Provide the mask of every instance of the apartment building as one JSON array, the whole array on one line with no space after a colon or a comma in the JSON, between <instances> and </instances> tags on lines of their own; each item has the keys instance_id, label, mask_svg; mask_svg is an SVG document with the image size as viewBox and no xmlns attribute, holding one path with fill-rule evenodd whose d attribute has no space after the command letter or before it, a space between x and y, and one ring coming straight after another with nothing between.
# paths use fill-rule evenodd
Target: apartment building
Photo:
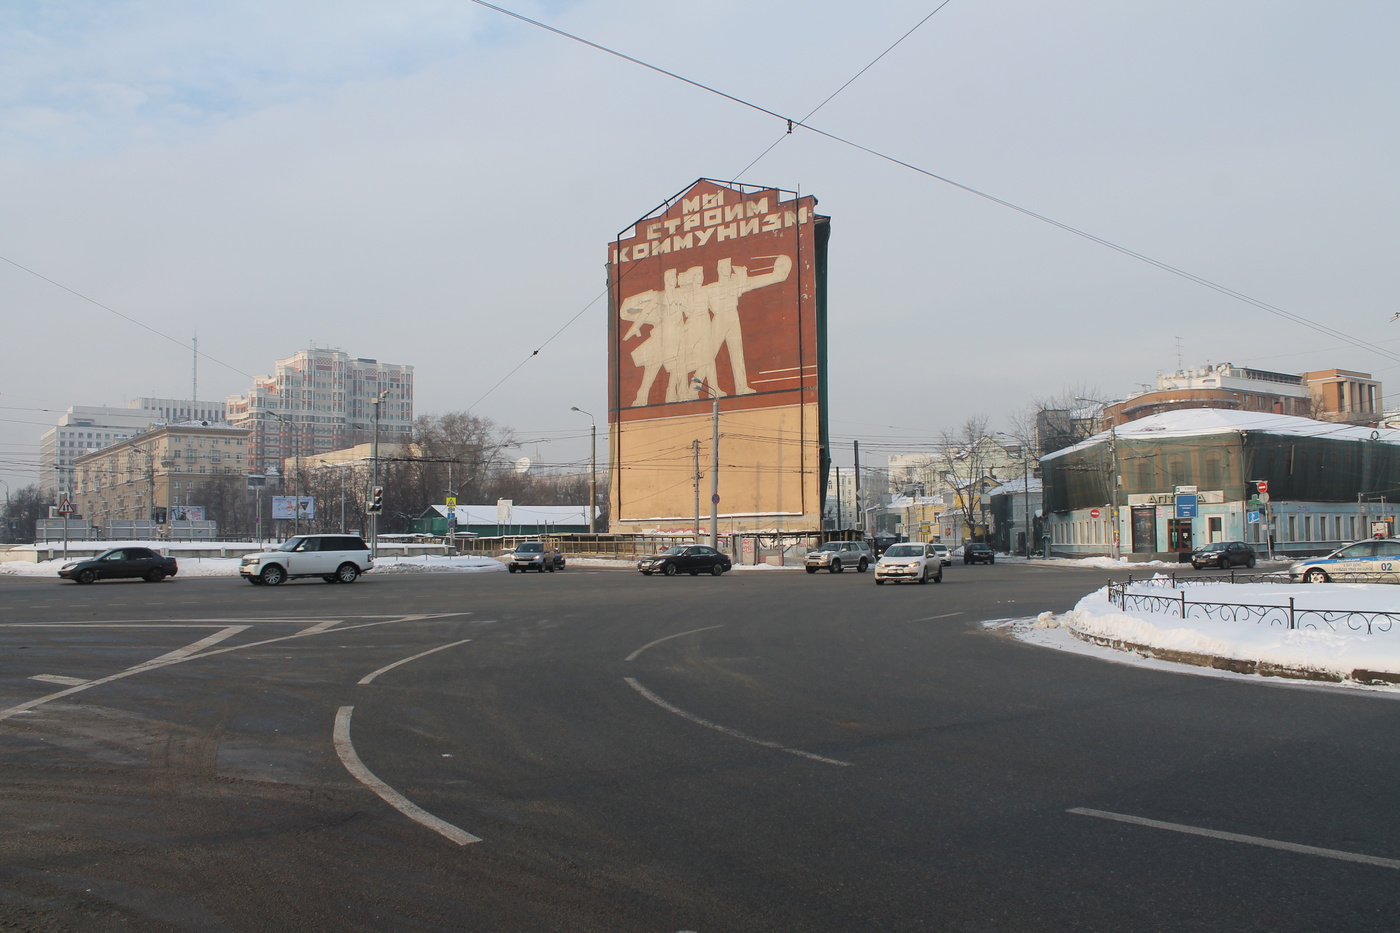
<instances>
[{"instance_id":1,"label":"apartment building","mask_svg":"<svg viewBox=\"0 0 1400 933\"><path fill-rule=\"evenodd\" d=\"M285 460L310 457L372 441L377 417L380 443L406 441L413 423L413 366L381 363L374 359L354 358L337 349L310 347L276 363L273 375L258 376L246 395L228 397L228 423L249 430L249 467L252 472L282 471Z\"/></svg>"}]
</instances>

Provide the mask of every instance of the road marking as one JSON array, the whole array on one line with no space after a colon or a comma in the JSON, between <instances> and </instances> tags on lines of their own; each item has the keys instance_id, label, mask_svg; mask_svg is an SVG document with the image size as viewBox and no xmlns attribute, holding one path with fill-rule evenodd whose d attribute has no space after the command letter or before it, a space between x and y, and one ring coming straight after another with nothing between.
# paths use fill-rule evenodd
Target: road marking
<instances>
[{"instance_id":1,"label":"road marking","mask_svg":"<svg viewBox=\"0 0 1400 933\"><path fill-rule=\"evenodd\" d=\"M1293 843L1154 820L1146 818L1085 808L1071 808L1067 812L1153 828L1272 848L1302 854L1311 855L1395 869L1400 869L1400 860L1391 859Z\"/></svg>"},{"instance_id":2,"label":"road marking","mask_svg":"<svg viewBox=\"0 0 1400 933\"><path fill-rule=\"evenodd\" d=\"M313 634L327 630L339 624L344 620L336 619L321 622L302 630L299 634Z\"/></svg>"},{"instance_id":3,"label":"road marking","mask_svg":"<svg viewBox=\"0 0 1400 933\"><path fill-rule=\"evenodd\" d=\"M0 710L0 722L59 699L137 674L151 671L159 668L192 660L202 660L234 651L240 651L309 636L298 633L207 651L198 655L180 657L160 662L148 661L111 675L83 682L61 691L37 698ZM429 620L467 614L468 613L440 613L417 614L354 625L335 630L339 634L357 629L411 621Z\"/></svg>"},{"instance_id":4,"label":"road marking","mask_svg":"<svg viewBox=\"0 0 1400 933\"><path fill-rule=\"evenodd\" d=\"M716 625L688 631L667 636L653 641L637 649L625 658L626 661L632 661L643 652L651 647L671 639L677 638L696 633L721 627L723 625Z\"/></svg>"},{"instance_id":5,"label":"road marking","mask_svg":"<svg viewBox=\"0 0 1400 933\"><path fill-rule=\"evenodd\" d=\"M250 625L239 625L228 627L184 647L143 663L150 665L161 664L184 659L193 656L203 649L218 643L251 627Z\"/></svg>"},{"instance_id":6,"label":"road marking","mask_svg":"<svg viewBox=\"0 0 1400 933\"><path fill-rule=\"evenodd\" d=\"M370 683L378 676L401 665L437 652L469 642L472 639L465 639L448 644L443 645L397 661L383 667L367 675L358 681L358 685L365 685Z\"/></svg>"},{"instance_id":7,"label":"road marking","mask_svg":"<svg viewBox=\"0 0 1400 933\"><path fill-rule=\"evenodd\" d=\"M909 621L916 622L929 621L952 617L964 614L961 610L957 612L953 612L912 620Z\"/></svg>"},{"instance_id":8,"label":"road marking","mask_svg":"<svg viewBox=\"0 0 1400 933\"><path fill-rule=\"evenodd\" d=\"M839 766L851 766L851 762L832 759L770 741L757 738L707 720L674 706L649 690L632 677L623 678L630 686L644 697L665 710L697 724L750 743L821 762Z\"/></svg>"},{"instance_id":9,"label":"road marking","mask_svg":"<svg viewBox=\"0 0 1400 933\"><path fill-rule=\"evenodd\" d=\"M334 727L333 740L336 751L345 767L355 778L375 792L380 798L411 819L461 845L483 841L479 838L434 816L411 802L374 775L363 763L357 754L351 741L350 724L354 706L342 706L337 713Z\"/></svg>"},{"instance_id":10,"label":"road marking","mask_svg":"<svg viewBox=\"0 0 1400 933\"><path fill-rule=\"evenodd\" d=\"M62 675L50 674L39 674L33 675L28 679L39 681L70 686L86 683L85 678L80 678Z\"/></svg>"}]
</instances>

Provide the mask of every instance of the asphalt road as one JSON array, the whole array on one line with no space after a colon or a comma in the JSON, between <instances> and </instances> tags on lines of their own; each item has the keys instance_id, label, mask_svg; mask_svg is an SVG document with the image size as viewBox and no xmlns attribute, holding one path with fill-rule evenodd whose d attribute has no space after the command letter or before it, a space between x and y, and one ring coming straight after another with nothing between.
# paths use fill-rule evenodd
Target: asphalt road
<instances>
[{"instance_id":1,"label":"asphalt road","mask_svg":"<svg viewBox=\"0 0 1400 933\"><path fill-rule=\"evenodd\" d=\"M350 586L301 581L270 589L222 579L76 585L22 578L0 580L0 930L23 930L942 931L1393 930L1400 926L1399 704L1389 697L1154 672L1024 645L981 629L979 621L1065 609L1108 576L1102 571L954 564L942 584L875 587L871 575L738 572L712 579L573 569L558 574L371 574Z\"/></svg>"}]
</instances>

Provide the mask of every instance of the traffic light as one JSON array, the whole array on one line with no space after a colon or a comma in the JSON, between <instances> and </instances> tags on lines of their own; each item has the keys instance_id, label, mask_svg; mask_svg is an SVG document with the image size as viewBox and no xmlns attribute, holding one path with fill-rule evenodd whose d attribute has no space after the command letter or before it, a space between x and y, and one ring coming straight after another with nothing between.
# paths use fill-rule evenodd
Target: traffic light
<instances>
[{"instance_id":1,"label":"traffic light","mask_svg":"<svg viewBox=\"0 0 1400 933\"><path fill-rule=\"evenodd\" d=\"M370 501L367 507L367 512L374 513L378 513L382 511L384 490L382 486L376 486L372 488Z\"/></svg>"}]
</instances>

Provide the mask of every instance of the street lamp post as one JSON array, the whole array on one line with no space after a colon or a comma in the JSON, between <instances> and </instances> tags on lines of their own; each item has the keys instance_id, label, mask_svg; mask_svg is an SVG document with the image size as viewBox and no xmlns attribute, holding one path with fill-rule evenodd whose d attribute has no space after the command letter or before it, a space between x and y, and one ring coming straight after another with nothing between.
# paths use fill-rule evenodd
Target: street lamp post
<instances>
[{"instance_id":1,"label":"street lamp post","mask_svg":"<svg viewBox=\"0 0 1400 933\"><path fill-rule=\"evenodd\" d=\"M1119 503L1119 489L1121 482L1118 459L1116 453L1116 422L1109 420L1109 452L1111 479L1111 502L1112 537L1111 556L1115 561L1121 559L1120 514ZM1076 400L1092 402L1100 405L1100 415L1106 415L1108 405L1113 403L1102 400L1076 396Z\"/></svg>"},{"instance_id":2,"label":"street lamp post","mask_svg":"<svg viewBox=\"0 0 1400 933\"><path fill-rule=\"evenodd\" d=\"M378 453L379 437L380 409L382 400L389 394L390 389L385 389L372 399L374 423L372 445L372 471L370 487L370 495L372 499L374 490L378 485L378 475L379 457ZM371 559L377 558L377 534L378 512L371 512L369 516L370 526L370 539Z\"/></svg>"},{"instance_id":3,"label":"street lamp post","mask_svg":"<svg viewBox=\"0 0 1400 933\"><path fill-rule=\"evenodd\" d=\"M263 412L290 426L292 430L294 446L294 482L293 486L294 498L294 535L299 534L299 524L301 512L300 491L301 468L300 459L300 434L297 429L294 417L289 419L267 408ZM264 449L263 458L265 463L266 454Z\"/></svg>"},{"instance_id":4,"label":"street lamp post","mask_svg":"<svg viewBox=\"0 0 1400 933\"><path fill-rule=\"evenodd\" d=\"M700 378L692 376L692 386L698 391L708 391L713 401L712 432L711 508L709 528L710 546L718 551L718 508L719 498L718 487L719 465L719 425L720 397L713 387L709 386Z\"/></svg>"},{"instance_id":5,"label":"street lamp post","mask_svg":"<svg viewBox=\"0 0 1400 933\"><path fill-rule=\"evenodd\" d=\"M589 521L590 533L597 534L597 486L596 435L596 422L592 414L575 406L570 410L584 414L590 418L591 426L590 490L590 500Z\"/></svg>"}]
</instances>

